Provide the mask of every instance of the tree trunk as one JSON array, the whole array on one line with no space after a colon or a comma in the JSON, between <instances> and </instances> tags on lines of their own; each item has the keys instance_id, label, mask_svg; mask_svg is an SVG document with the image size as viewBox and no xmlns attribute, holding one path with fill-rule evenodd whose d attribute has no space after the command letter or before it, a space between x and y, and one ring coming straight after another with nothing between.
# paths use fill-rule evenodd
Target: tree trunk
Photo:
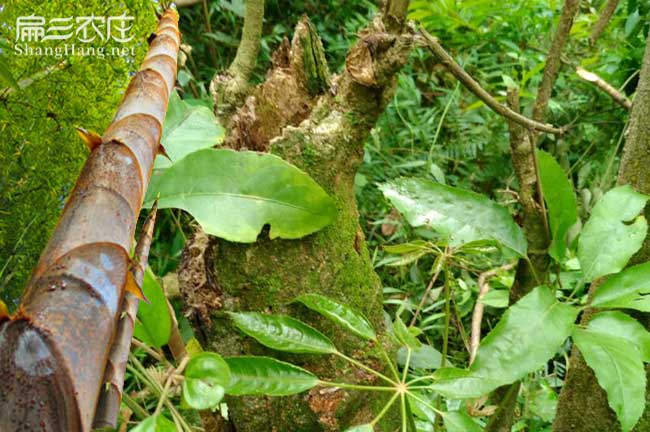
<instances>
[{"instance_id":1,"label":"tree trunk","mask_svg":"<svg viewBox=\"0 0 650 432\"><path fill-rule=\"evenodd\" d=\"M376 368L383 369L377 349L301 307L289 304L296 296L305 293L318 293L342 302L364 313L379 330L383 328L382 286L374 272L359 222L354 192L354 177L363 157L363 143L394 92L396 74L407 61L412 43L412 35L402 33L407 1L388 2L383 15L360 33L361 40L351 49L346 61L346 70L331 85L319 41L308 21L302 20L290 49L284 45L275 57L275 67L264 84L255 90L232 120L228 141L231 146L268 150L301 168L313 177L336 201L337 216L330 226L301 240L270 240L264 232L254 245L245 245L211 240L196 250L186 250L179 278L187 304L195 306L189 312L206 348L226 355L255 354L271 355L299 364L324 378L374 384L373 377L340 361L326 356L284 355L267 350L234 329L227 319L201 306L207 300L224 310L258 311L289 314L312 324L331 337L339 349ZM315 388L307 394L280 398L246 397L229 399L230 414L237 431L340 431L351 425L371 421L386 400L384 395ZM390 413L383 422L382 430L394 430L395 413Z\"/></svg>"},{"instance_id":2,"label":"tree trunk","mask_svg":"<svg viewBox=\"0 0 650 432\"><path fill-rule=\"evenodd\" d=\"M594 432L620 430L620 426L613 411L609 407L605 391L600 387L593 372L575 347L572 351L571 361L564 386L559 399L557 414L553 427L555 432ZM619 170L618 183L631 185L639 192L650 193L650 174L647 170L650 158L650 37L647 42L637 90L632 109L627 138ZM645 262L650 258L650 237L648 237L639 253L632 259L630 264ZM650 413L646 404L646 410L635 430L641 432L649 430L650 420ZM586 325L594 311L589 309L583 316L582 323ZM590 289L592 293L595 289L595 282ZM650 216L646 207L646 217Z\"/></svg>"}]
</instances>

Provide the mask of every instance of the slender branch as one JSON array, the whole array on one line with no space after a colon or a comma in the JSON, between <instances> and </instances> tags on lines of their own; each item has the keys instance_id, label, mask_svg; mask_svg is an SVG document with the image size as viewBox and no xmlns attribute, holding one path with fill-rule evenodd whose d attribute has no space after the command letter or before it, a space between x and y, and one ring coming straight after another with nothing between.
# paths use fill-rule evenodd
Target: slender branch
<instances>
[{"instance_id":1,"label":"slender branch","mask_svg":"<svg viewBox=\"0 0 650 432\"><path fill-rule=\"evenodd\" d=\"M409 326L414 326L419 315L426 301L429 296L430 292L434 285L441 271L444 266L447 257L446 252L439 255L435 262L435 270L434 274L426 288L424 293L414 313Z\"/></svg>"},{"instance_id":2,"label":"slender branch","mask_svg":"<svg viewBox=\"0 0 650 432\"><path fill-rule=\"evenodd\" d=\"M629 111L632 107L632 103L626 96L596 74L578 66L576 69L576 74L584 80L593 84L606 93L617 103Z\"/></svg>"},{"instance_id":3,"label":"slender branch","mask_svg":"<svg viewBox=\"0 0 650 432\"><path fill-rule=\"evenodd\" d=\"M471 326L470 349L470 357L469 364L471 365L475 358L480 343L481 333L481 326L484 309L484 305L481 301L490 290L489 279L495 276L502 271L510 270L516 266L516 261L491 270L484 272L479 275L478 282L479 292L473 313Z\"/></svg>"},{"instance_id":4,"label":"slender branch","mask_svg":"<svg viewBox=\"0 0 650 432\"><path fill-rule=\"evenodd\" d=\"M520 124L525 127L549 133L560 135L564 134L567 130L563 127L559 128L549 124L544 124L538 121L530 119L510 109L506 106L498 102L471 77L445 50L440 44L437 39L421 28L420 33L426 45L432 52L442 63L464 86L481 100L491 109L498 114Z\"/></svg>"},{"instance_id":5,"label":"slender branch","mask_svg":"<svg viewBox=\"0 0 650 432\"><path fill-rule=\"evenodd\" d=\"M202 2L202 0L175 0L174 2L177 7L185 7L194 5Z\"/></svg>"},{"instance_id":6,"label":"slender branch","mask_svg":"<svg viewBox=\"0 0 650 432\"><path fill-rule=\"evenodd\" d=\"M32 85L36 81L42 79L55 72L66 68L69 64L67 59L59 62L55 64L49 66L41 70L26 78L20 80L17 84L18 84L17 88L12 87L8 87L0 90L0 98L5 99L9 95L18 90L21 90Z\"/></svg>"},{"instance_id":7,"label":"slender branch","mask_svg":"<svg viewBox=\"0 0 650 432\"><path fill-rule=\"evenodd\" d=\"M608 0L599 17L597 21L593 27L589 38L589 42L592 47L594 46L597 40L609 23L618 5L619 0Z\"/></svg>"},{"instance_id":8,"label":"slender branch","mask_svg":"<svg viewBox=\"0 0 650 432\"><path fill-rule=\"evenodd\" d=\"M539 86L536 100L533 109L532 119L536 121L544 121L546 110L552 93L552 89L560 69L562 52L567 42L574 18L579 8L580 0L565 0L559 23L549 50L547 56L542 80Z\"/></svg>"},{"instance_id":9,"label":"slender branch","mask_svg":"<svg viewBox=\"0 0 650 432\"><path fill-rule=\"evenodd\" d=\"M104 381L108 384L100 394L93 423L93 428L100 428L105 427L116 428L118 419L127 362L129 354L139 302L138 298L127 292L124 297L123 304L123 315L117 326L117 331L111 349L104 377ZM157 201L153 206L145 221L135 248L132 272L136 282L140 287L143 282L155 225L157 209Z\"/></svg>"}]
</instances>

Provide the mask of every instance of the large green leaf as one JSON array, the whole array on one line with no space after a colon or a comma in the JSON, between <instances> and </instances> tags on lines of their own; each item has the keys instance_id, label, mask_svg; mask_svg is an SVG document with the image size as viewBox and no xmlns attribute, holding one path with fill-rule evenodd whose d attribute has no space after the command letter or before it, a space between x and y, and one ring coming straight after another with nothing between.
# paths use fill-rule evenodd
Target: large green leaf
<instances>
[{"instance_id":1,"label":"large green leaf","mask_svg":"<svg viewBox=\"0 0 650 432\"><path fill-rule=\"evenodd\" d=\"M185 378L183 382L183 398L190 407L201 410L214 408L222 399L225 393L225 388L230 384L230 371L228 366L221 356L212 352L203 352L192 357L188 363L185 372Z\"/></svg>"},{"instance_id":2,"label":"large green leaf","mask_svg":"<svg viewBox=\"0 0 650 432\"><path fill-rule=\"evenodd\" d=\"M153 416L149 417L132 429L131 428L131 432L177 432L176 428L173 422L172 422L162 415L160 414Z\"/></svg>"},{"instance_id":3,"label":"large green leaf","mask_svg":"<svg viewBox=\"0 0 650 432\"><path fill-rule=\"evenodd\" d=\"M156 157L155 168L167 168L191 153L201 149L213 147L221 143L224 137L224 128L218 124L213 112L208 107L199 105L190 105L179 97L175 90L170 96L168 107L164 121L161 142L167 153L169 159L162 156Z\"/></svg>"},{"instance_id":4,"label":"large green leaf","mask_svg":"<svg viewBox=\"0 0 650 432\"><path fill-rule=\"evenodd\" d=\"M640 249L647 232L647 220L639 214L644 207L648 197L633 190L628 184L613 189L606 193L603 197L595 206L589 219L586 223L579 238L578 249L578 255L586 281L591 281L601 276L618 272L623 269L632 255Z\"/></svg>"},{"instance_id":5,"label":"large green leaf","mask_svg":"<svg viewBox=\"0 0 650 432\"><path fill-rule=\"evenodd\" d=\"M159 348L168 343L170 337L172 322L166 298L163 291L151 269L147 267L144 277L142 288L143 292L149 303L140 302L138 307L137 318L134 329L134 336L148 345Z\"/></svg>"},{"instance_id":6,"label":"large green leaf","mask_svg":"<svg viewBox=\"0 0 650 432\"><path fill-rule=\"evenodd\" d=\"M555 354L560 346L571 333L579 309L558 302L550 289L546 287L538 287L509 308L495 327L480 344L475 360L468 371L456 369L441 369L434 374L436 378L432 388L449 397L458 398L478 397L499 386L511 383L540 367Z\"/></svg>"},{"instance_id":7,"label":"large green leaf","mask_svg":"<svg viewBox=\"0 0 650 432\"><path fill-rule=\"evenodd\" d=\"M621 308L634 309L645 312L650 312L650 263L645 263L627 268L620 272L607 278L597 289L592 300L592 305L601 308Z\"/></svg>"},{"instance_id":8,"label":"large green leaf","mask_svg":"<svg viewBox=\"0 0 650 432\"><path fill-rule=\"evenodd\" d=\"M473 192L440 184L429 180L416 178L409 179L403 178L380 185L383 193L404 216L411 226L418 227L427 226L447 237L454 246L480 240L488 240L505 247L521 256L526 255L526 240L521 230L512 218L507 209L495 203L484 196Z\"/></svg>"},{"instance_id":9,"label":"large green leaf","mask_svg":"<svg viewBox=\"0 0 650 432\"><path fill-rule=\"evenodd\" d=\"M334 202L317 183L305 173L274 155L251 152L237 152L225 149L204 149L192 153L169 168L153 176L144 205L150 205L159 193L159 208L180 208L192 214L207 233L232 241L241 242L254 242L264 225L270 225L270 238L297 239L321 229L332 221L336 212Z\"/></svg>"},{"instance_id":10,"label":"large green leaf","mask_svg":"<svg viewBox=\"0 0 650 432\"><path fill-rule=\"evenodd\" d=\"M550 226L552 233L552 242L549 249L549 254L554 258L559 261L563 260L565 256L567 247L567 235L570 229L578 221L578 215L576 199L573 187L567 176L562 168L551 155L543 151L537 150L537 157L539 165L540 177L544 198L548 209Z\"/></svg>"},{"instance_id":11,"label":"large green leaf","mask_svg":"<svg viewBox=\"0 0 650 432\"><path fill-rule=\"evenodd\" d=\"M372 326L364 316L345 305L341 304L319 294L304 294L295 299L307 307L319 313L333 321L343 326L352 332L363 338L370 340L376 340L376 334Z\"/></svg>"},{"instance_id":12,"label":"large green leaf","mask_svg":"<svg viewBox=\"0 0 650 432\"><path fill-rule=\"evenodd\" d=\"M303 392L317 385L319 381L315 375L299 367L268 357L242 356L226 358L231 374L230 384L227 389L227 394L238 395L260 395L281 396L290 395Z\"/></svg>"},{"instance_id":13,"label":"large green leaf","mask_svg":"<svg viewBox=\"0 0 650 432\"><path fill-rule=\"evenodd\" d=\"M645 402L645 392L646 378L641 355L635 345L623 338L614 336L588 326L587 329L576 328L572 336L575 343L580 350L587 364L592 368L601 387L606 391L609 405L617 415L624 432L631 430L643 413Z\"/></svg>"},{"instance_id":14,"label":"large green leaf","mask_svg":"<svg viewBox=\"0 0 650 432\"><path fill-rule=\"evenodd\" d=\"M446 430L448 432L482 432L482 428L476 423L466 414L458 411L442 412L442 416Z\"/></svg>"},{"instance_id":15,"label":"large green leaf","mask_svg":"<svg viewBox=\"0 0 650 432\"><path fill-rule=\"evenodd\" d=\"M229 313L237 328L266 346L277 350L298 353L331 354L338 351L329 339L317 330L296 319L283 315L271 315L252 312L245 313Z\"/></svg>"},{"instance_id":16,"label":"large green leaf","mask_svg":"<svg viewBox=\"0 0 650 432\"><path fill-rule=\"evenodd\" d=\"M620 311L605 311L597 314L593 316L588 325L589 329L600 333L622 338L636 346L641 355L643 361L650 362L650 332L647 331L644 326L635 319L628 315Z\"/></svg>"}]
</instances>

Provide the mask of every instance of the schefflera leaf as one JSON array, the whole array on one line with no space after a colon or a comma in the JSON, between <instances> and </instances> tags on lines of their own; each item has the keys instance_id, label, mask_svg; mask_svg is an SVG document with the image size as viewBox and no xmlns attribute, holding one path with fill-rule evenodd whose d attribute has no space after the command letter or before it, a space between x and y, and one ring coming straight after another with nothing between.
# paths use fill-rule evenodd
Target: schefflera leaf
<instances>
[{"instance_id":1,"label":"schefflera leaf","mask_svg":"<svg viewBox=\"0 0 650 432\"><path fill-rule=\"evenodd\" d=\"M520 256L526 256L527 244L522 231L514 221L507 209L499 205L482 195L469 191L440 184L426 179L416 178L401 178L381 185L380 188L385 196L404 216L412 227L429 227L448 238L452 245L460 245L481 240L493 242L510 250Z\"/></svg>"},{"instance_id":2,"label":"schefflera leaf","mask_svg":"<svg viewBox=\"0 0 650 432\"><path fill-rule=\"evenodd\" d=\"M285 315L273 315L254 312L236 313L228 313L236 327L262 344L273 349L295 353L328 354L336 353L337 349L329 339L317 330L300 321Z\"/></svg>"},{"instance_id":3,"label":"schefflera leaf","mask_svg":"<svg viewBox=\"0 0 650 432\"><path fill-rule=\"evenodd\" d=\"M550 226L552 237L552 242L549 248L549 254L557 261L562 261L566 255L567 245L567 236L569 231L578 220L578 215L576 199L573 187L567 176L562 168L550 154L541 150L537 150L537 157L539 165L540 177L545 201L548 209Z\"/></svg>"},{"instance_id":4,"label":"schefflera leaf","mask_svg":"<svg viewBox=\"0 0 650 432\"><path fill-rule=\"evenodd\" d=\"M377 336L372 326L364 316L345 305L341 304L319 294L305 294L296 298L296 301L317 312L331 320L341 325L350 331L367 340L376 340Z\"/></svg>"},{"instance_id":5,"label":"schefflera leaf","mask_svg":"<svg viewBox=\"0 0 650 432\"><path fill-rule=\"evenodd\" d=\"M228 365L220 355L212 352L203 352L192 357L188 363L185 372L185 376L182 388L183 400L192 408L201 410L214 408L222 399L225 393L225 388L229 385L231 376L230 370Z\"/></svg>"},{"instance_id":6,"label":"schefflera leaf","mask_svg":"<svg viewBox=\"0 0 650 432\"><path fill-rule=\"evenodd\" d=\"M572 336L573 340L583 356L587 364L594 372L600 386L606 391L609 405L616 414L624 432L630 431L638 421L644 411L646 378L643 362L643 355L638 347L644 342L641 330L645 331L639 323L633 324L626 318L613 325L611 324L622 317L610 314L606 315L599 314L583 329L576 327ZM628 333L631 328L636 328L633 335Z\"/></svg>"},{"instance_id":7,"label":"schefflera leaf","mask_svg":"<svg viewBox=\"0 0 650 432\"><path fill-rule=\"evenodd\" d=\"M224 128L218 124L215 115L207 106L191 105L180 98L174 90L170 96L168 107L163 126L161 144L165 150L169 159L161 155L156 158L154 169L167 168L189 154L201 149L213 147L221 143L225 137Z\"/></svg>"},{"instance_id":8,"label":"schefflera leaf","mask_svg":"<svg viewBox=\"0 0 650 432\"><path fill-rule=\"evenodd\" d=\"M231 395L251 395L284 396L300 393L310 389L318 384L318 378L310 372L297 366L268 357L249 356L229 357L225 359L231 371L230 383L226 392Z\"/></svg>"},{"instance_id":9,"label":"schefflera leaf","mask_svg":"<svg viewBox=\"0 0 650 432\"><path fill-rule=\"evenodd\" d=\"M159 208L178 208L189 212L199 223L205 232L230 241L246 243L255 242L264 225L270 225L269 238L296 239L318 231L332 222L336 211L334 200L308 175L294 166L273 155L247 151L239 152L227 149L203 149L190 154L167 169L153 175L144 205L150 205L159 193Z\"/></svg>"},{"instance_id":10,"label":"schefflera leaf","mask_svg":"<svg viewBox=\"0 0 650 432\"><path fill-rule=\"evenodd\" d=\"M645 238L648 227L645 217L640 215L649 197L637 192L629 184L609 190L594 207L591 216L585 224L578 241L578 256L586 283L599 277L621 271L625 266L630 258L639 250Z\"/></svg>"},{"instance_id":11,"label":"schefflera leaf","mask_svg":"<svg viewBox=\"0 0 650 432\"><path fill-rule=\"evenodd\" d=\"M513 382L540 367L555 354L561 345L571 334L579 310L574 307L558 302L550 288L540 286L524 297L506 311L497 325L480 344L475 361L468 370L449 368L440 369L434 373L435 380L431 388L448 397L461 399L479 397L499 387Z\"/></svg>"}]
</instances>

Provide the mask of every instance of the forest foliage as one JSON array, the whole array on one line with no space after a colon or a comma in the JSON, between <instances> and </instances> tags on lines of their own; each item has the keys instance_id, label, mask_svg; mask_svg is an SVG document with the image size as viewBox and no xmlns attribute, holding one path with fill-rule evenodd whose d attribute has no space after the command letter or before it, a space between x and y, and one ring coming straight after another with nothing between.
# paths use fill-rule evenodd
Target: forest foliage
<instances>
[{"instance_id":1,"label":"forest foliage","mask_svg":"<svg viewBox=\"0 0 650 432\"><path fill-rule=\"evenodd\" d=\"M535 288L510 305L516 262L530 263L530 246L522 226L523 210L518 200L521 187L512 166L508 123L462 86L426 47L417 47L398 76L396 91L364 145L363 161L353 183L360 220L372 262L383 286L385 320L379 329L360 312L335 299L307 292L293 299L292 307L320 316L377 350L384 366L367 365L346 351L322 329L283 313L245 311L219 313L247 337L288 356L224 356L201 349L179 299L165 300L184 246L195 229L232 242L253 243L261 237L299 239L325 228L335 220L336 200L306 172L274 155L223 148L225 125L218 124L208 86L216 70L226 70L237 48L245 9L244 0L220 0L181 9L182 51L179 58L178 93L172 94L161 140L169 157L157 157L144 206L157 201L161 210L143 287L148 302L140 306L134 337L143 345L130 355L124 400L137 431L189 430L203 421L206 409L228 418L228 397L300 394L316 387L389 393L385 404L368 423L346 425L348 432L370 431L395 409L403 430L481 431L488 425L500 401L485 397L501 387L522 381L512 430L550 431L574 345L594 372L623 431L631 431L645 412L645 363L650 362L650 334L633 311L650 312L647 289L650 264L633 260L647 238L648 226L644 213L649 196L627 185L615 184L630 112L575 72L577 65L597 74L633 100L650 25L650 5L636 0L621 1L606 31L593 43L590 35L605 2L593 0L580 3L544 122L568 128L565 135L542 134L534 154L548 237L549 275L536 275ZM9 306L14 305L85 155L70 124L102 130L138 57L101 68L95 58L65 65L63 78L47 78L1 99L0 122L7 161L2 166L0 234L0 293ZM500 102L506 103L508 90L518 89L524 114L530 117L562 1L532 0L496 5L491 1L412 0L409 18L437 37L460 65ZM322 39L329 66L345 65L345 56L360 30L379 10L373 2L267 1L260 53L252 80L262 82L273 55L303 13L309 16ZM330 355L374 378L377 385L330 381L300 366L302 355ZM190 355L171 367L164 348L178 330ZM45 67L42 62L9 64L27 76ZM473 347L474 314L480 304L483 315L478 322L480 345ZM0 12L16 17L34 6L27 4ZM137 34L145 35L152 22L138 21ZM598 308L587 323L582 320L589 305ZM150 5L128 4L138 16ZM29 110L11 107L27 103Z\"/></svg>"}]
</instances>

